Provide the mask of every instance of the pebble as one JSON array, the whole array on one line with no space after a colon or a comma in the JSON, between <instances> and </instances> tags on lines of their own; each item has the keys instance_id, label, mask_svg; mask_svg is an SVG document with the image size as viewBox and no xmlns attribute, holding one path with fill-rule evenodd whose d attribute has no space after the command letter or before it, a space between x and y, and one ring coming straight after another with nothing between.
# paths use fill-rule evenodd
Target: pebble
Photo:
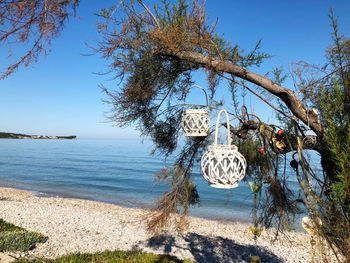
<instances>
[{"instance_id":1,"label":"pebble","mask_svg":"<svg viewBox=\"0 0 350 263\"><path fill-rule=\"evenodd\" d=\"M0 253L0 263L9 263L15 260L15 258L6 253Z\"/></svg>"},{"instance_id":2,"label":"pebble","mask_svg":"<svg viewBox=\"0 0 350 263\"><path fill-rule=\"evenodd\" d=\"M142 219L145 215L146 211L142 209L128 208L110 204L78 199L37 197L32 196L30 192L6 188L0 188L0 213L0 217L6 221L33 231L40 232L48 237L48 242L39 245L33 250L27 253L25 257L42 257L55 258L71 252L90 253L107 250L141 250L158 254L168 254L176 256L181 259L190 259L197 262L250 262L250 256L255 255L260 256L263 262L311 262L310 247L310 239L306 234L295 232L290 232L273 242L274 233L269 230L264 230L256 242L251 237L248 225L236 222L223 222L193 217L189 217L189 226L187 230L180 234L173 231L166 231L160 236L156 238L146 231L145 224ZM331 262L337 262L332 258Z\"/></svg>"}]
</instances>

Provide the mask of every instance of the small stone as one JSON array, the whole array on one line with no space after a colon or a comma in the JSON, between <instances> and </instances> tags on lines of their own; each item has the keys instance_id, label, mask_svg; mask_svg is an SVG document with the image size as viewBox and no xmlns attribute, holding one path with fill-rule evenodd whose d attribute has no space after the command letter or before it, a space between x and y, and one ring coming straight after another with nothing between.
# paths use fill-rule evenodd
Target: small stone
<instances>
[{"instance_id":1,"label":"small stone","mask_svg":"<svg viewBox=\"0 0 350 263\"><path fill-rule=\"evenodd\" d=\"M9 255L5 253L0 253L0 262L3 263L9 263L15 260L15 258L10 256L11 255Z\"/></svg>"}]
</instances>

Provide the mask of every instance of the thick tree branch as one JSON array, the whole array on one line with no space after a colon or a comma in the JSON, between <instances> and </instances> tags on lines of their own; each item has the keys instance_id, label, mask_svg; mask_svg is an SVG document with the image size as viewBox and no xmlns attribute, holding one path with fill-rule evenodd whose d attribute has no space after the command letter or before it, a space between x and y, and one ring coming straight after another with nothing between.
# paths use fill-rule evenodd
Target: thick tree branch
<instances>
[{"instance_id":1,"label":"thick tree branch","mask_svg":"<svg viewBox=\"0 0 350 263\"><path fill-rule=\"evenodd\" d=\"M308 110L300 99L295 95L293 91L276 84L271 80L260 75L249 71L234 64L217 59L212 59L211 57L198 53L185 51L181 52L174 52L170 50L162 50L155 53L160 53L165 55L178 57L180 59L199 64L206 68L211 68L217 71L227 73L248 81L261 87L281 99L297 118L301 120L313 130L318 136L322 137L323 133L323 128L318 116L318 112L314 109Z\"/></svg>"}]
</instances>

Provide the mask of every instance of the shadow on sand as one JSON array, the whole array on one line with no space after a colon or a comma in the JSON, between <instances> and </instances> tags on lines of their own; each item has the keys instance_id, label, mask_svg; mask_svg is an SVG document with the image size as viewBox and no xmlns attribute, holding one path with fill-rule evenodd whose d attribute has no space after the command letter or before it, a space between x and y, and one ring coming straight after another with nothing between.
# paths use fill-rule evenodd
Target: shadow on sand
<instances>
[{"instance_id":1,"label":"shadow on sand","mask_svg":"<svg viewBox=\"0 0 350 263\"><path fill-rule=\"evenodd\" d=\"M276 263L283 262L283 260L268 250L262 247L251 245L239 245L232 240L220 237L210 237L199 235L195 233L188 233L182 236L182 240L176 240L175 237L168 235L164 235L157 237L153 237L148 240L145 246L155 249L162 250L163 253L169 254L175 250L182 249L189 251L197 262L204 262L208 263L215 262L251 262L249 257L253 255L261 257L262 262ZM137 250L137 246L133 248Z\"/></svg>"}]
</instances>

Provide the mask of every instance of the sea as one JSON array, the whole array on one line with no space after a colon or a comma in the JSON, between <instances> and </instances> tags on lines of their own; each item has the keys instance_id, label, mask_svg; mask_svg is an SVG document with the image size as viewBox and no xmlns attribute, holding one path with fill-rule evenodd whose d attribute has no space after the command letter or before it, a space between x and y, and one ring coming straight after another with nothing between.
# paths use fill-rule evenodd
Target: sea
<instances>
[{"instance_id":1,"label":"sea","mask_svg":"<svg viewBox=\"0 0 350 263\"><path fill-rule=\"evenodd\" d=\"M154 147L150 141L142 141L134 139L98 140L87 139L67 140L0 139L0 186L28 190L37 196L46 197L78 198L98 201L132 207L144 208L152 206L160 195L169 189L167 185L154 182L154 175L166 166L174 165L174 156L165 159L163 155L151 154ZM234 220L247 223L252 222L253 195L247 182L240 182L238 187L230 190L211 188L200 173L199 163L194 166L194 182L197 187L200 198L200 203L190 209L190 215L204 218L224 220ZM291 172L287 169L289 183L297 190L297 182Z\"/></svg>"}]
</instances>

